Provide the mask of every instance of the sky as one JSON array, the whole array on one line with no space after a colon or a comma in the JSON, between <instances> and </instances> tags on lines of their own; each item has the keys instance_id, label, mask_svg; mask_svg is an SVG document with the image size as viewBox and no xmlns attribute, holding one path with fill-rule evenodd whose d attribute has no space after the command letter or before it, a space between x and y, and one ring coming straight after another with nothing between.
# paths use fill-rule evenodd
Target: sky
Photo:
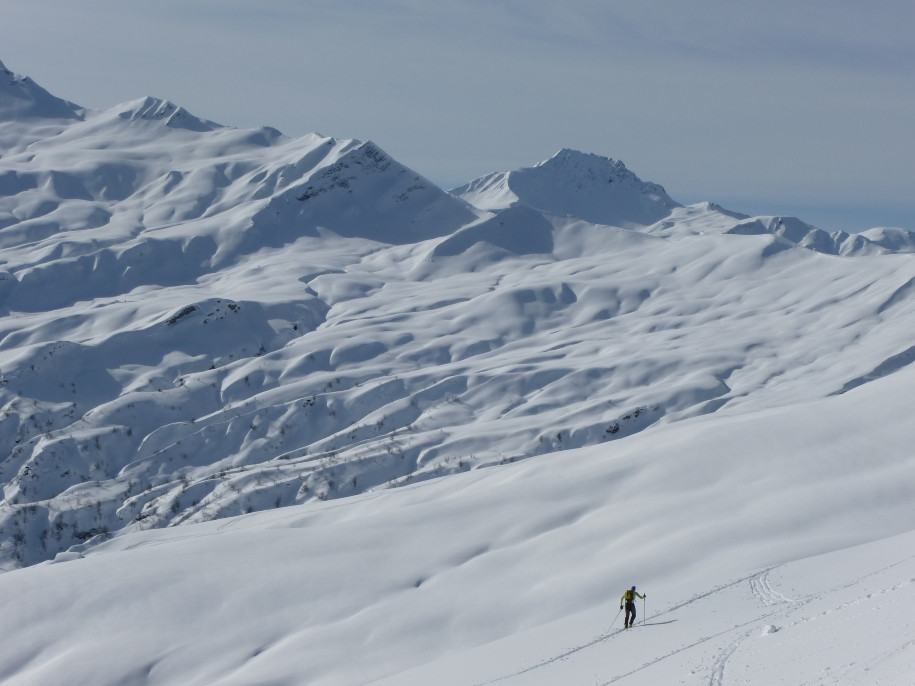
<instances>
[{"instance_id":1,"label":"sky","mask_svg":"<svg viewBox=\"0 0 915 686\"><path fill-rule=\"evenodd\" d=\"M315 132L335 137L373 140L396 159L447 189L488 173L534 165L566 146L619 159L644 179L659 183L680 203L711 201L748 214L793 214L826 230L858 230L887 224L915 230L915 36L915 4L908 0L770 0L764 3L727 0L641 0L637 3L614 0L466 0L444 4L417 0L167 0L140 3L111 0L1 0L0 58L11 71L29 76L56 95L96 110L148 95L170 99L199 116L239 128L270 125L293 137Z\"/></svg>"}]
</instances>

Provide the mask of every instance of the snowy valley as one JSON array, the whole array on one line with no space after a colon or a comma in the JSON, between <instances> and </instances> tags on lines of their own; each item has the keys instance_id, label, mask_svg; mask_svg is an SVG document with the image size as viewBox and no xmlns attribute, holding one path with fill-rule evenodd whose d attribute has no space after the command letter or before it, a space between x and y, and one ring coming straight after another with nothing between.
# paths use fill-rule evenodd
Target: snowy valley
<instances>
[{"instance_id":1,"label":"snowy valley","mask_svg":"<svg viewBox=\"0 0 915 686\"><path fill-rule=\"evenodd\" d=\"M911 419L915 362L915 232L888 226L853 235L816 228L792 217L749 217L709 203L684 206L613 159L566 149L532 168L490 174L447 193L370 142L223 127L154 97L95 111L64 101L0 66L0 582L6 618L0 681L11 684L242 684L913 683L915 586L915 423ZM635 582L650 595L631 634L612 625L619 593Z\"/></svg>"}]
</instances>

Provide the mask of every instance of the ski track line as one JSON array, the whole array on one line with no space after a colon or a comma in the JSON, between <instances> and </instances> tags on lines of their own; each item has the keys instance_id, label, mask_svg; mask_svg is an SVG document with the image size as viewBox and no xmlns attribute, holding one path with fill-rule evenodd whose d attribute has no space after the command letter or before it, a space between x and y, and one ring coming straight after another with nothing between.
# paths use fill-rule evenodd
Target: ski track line
<instances>
[{"instance_id":1,"label":"ski track line","mask_svg":"<svg viewBox=\"0 0 915 686\"><path fill-rule=\"evenodd\" d=\"M799 599L788 598L772 587L769 576L772 571L786 565L778 565L714 588L709 591L692 597L688 600L651 616L651 620L660 618L710 596L745 582L749 583L751 592L766 607L778 607L789 605L793 609L805 605L827 593L849 588L869 577L896 567L915 558L911 557L871 572L846 584ZM608 686L677 654L744 627L755 625L785 612L783 608L713 635L702 638L691 644L673 651L624 674L620 674L598 686ZM593 640L516 672L475 684L475 686L486 686L516 677L565 659L572 655L620 634L624 630L618 630L602 634ZM726 664L742 642L754 632L751 628L719 654L713 665L710 686L723 686ZM794 622L791 626L810 621L811 617ZM888 590L894 590L911 582L904 582ZM827 614L843 608L839 607L820 614Z\"/></svg>"},{"instance_id":2,"label":"ski track line","mask_svg":"<svg viewBox=\"0 0 915 686\"><path fill-rule=\"evenodd\" d=\"M910 650L915 649L915 639L911 639L897 647L893 648L886 652L880 659L885 660Z\"/></svg>"},{"instance_id":3,"label":"ski track line","mask_svg":"<svg viewBox=\"0 0 915 686\"><path fill-rule=\"evenodd\" d=\"M535 670L564 659L575 653L579 652L616 635L623 632L623 628L618 630L603 634L589 642L571 649L559 655L547 659L516 672L483 682L479 682L474 686L485 686L519 676L529 672Z\"/></svg>"},{"instance_id":4,"label":"ski track line","mask_svg":"<svg viewBox=\"0 0 915 686\"><path fill-rule=\"evenodd\" d=\"M778 566L766 569L750 577L749 582L750 591L764 606L769 607L792 605L809 602L809 598L804 601L800 601L788 598L773 588L769 579L770 573ZM723 686L727 663L743 642L753 634L755 628L745 632L722 651L715 658L709 683L712 686ZM789 610L772 612L766 619L779 614L785 615Z\"/></svg>"},{"instance_id":5,"label":"ski track line","mask_svg":"<svg viewBox=\"0 0 915 686\"><path fill-rule=\"evenodd\" d=\"M617 675L608 681L601 684L598 686L608 686L630 676L634 675L645 669L661 662L669 658L720 637L732 633L735 629L739 629L753 625L755 626L760 621L768 619L778 613L770 613L770 614L755 618L742 624L731 627L718 633L703 637L688 645L683 646L668 653L643 664L643 665L626 673ZM736 648L737 641L731 653ZM745 634L750 635L752 630Z\"/></svg>"},{"instance_id":6,"label":"ski track line","mask_svg":"<svg viewBox=\"0 0 915 686\"><path fill-rule=\"evenodd\" d=\"M704 593L696 595L685 601L677 605L672 606L652 616L652 619L666 615L690 605L697 601L704 599L728 589L739 585L750 580L760 573L758 573L744 577L738 579L716 587Z\"/></svg>"},{"instance_id":7,"label":"ski track line","mask_svg":"<svg viewBox=\"0 0 915 686\"><path fill-rule=\"evenodd\" d=\"M888 588L865 593L849 601L843 602L838 605L809 616L800 618L787 626L791 627L798 626L827 616L836 612L840 612L865 602L900 590L915 582L915 579L912 579L900 582ZM839 587L838 590L846 590L855 584L849 584L851 585Z\"/></svg>"},{"instance_id":8,"label":"ski track line","mask_svg":"<svg viewBox=\"0 0 915 686\"><path fill-rule=\"evenodd\" d=\"M752 593L765 605L770 606L796 602L796 600L788 598L772 588L769 578L770 573L777 567L772 567L751 577L749 582Z\"/></svg>"},{"instance_id":9,"label":"ski track line","mask_svg":"<svg viewBox=\"0 0 915 686\"><path fill-rule=\"evenodd\" d=\"M876 575L915 559L914 556L870 572L849 582L801 599L789 599L773 588L769 580L770 572L779 567L771 567L749 578L751 592L765 605L769 607L788 604L794 606L781 613L785 618L794 609L802 607L817 599L821 599L827 594L849 589ZM811 616L801 618L790 623L789 628L804 624L859 604L873 598L897 591L915 581L911 579L894 585L890 588L868 593ZM752 630L745 633L720 653L713 664L710 686L723 686L726 667L729 660L744 641L752 635ZM900 653L915 644L914 640L896 649ZM780 613L774 612L770 617ZM892 650L887 656L893 654Z\"/></svg>"},{"instance_id":10,"label":"ski track line","mask_svg":"<svg viewBox=\"0 0 915 686\"><path fill-rule=\"evenodd\" d=\"M713 664L710 682L710 686L722 686L724 682L724 676L728 660L736 651L740 645L750 634L746 632L740 638L734 641L724 650L718 655Z\"/></svg>"},{"instance_id":11,"label":"ski track line","mask_svg":"<svg viewBox=\"0 0 915 686\"><path fill-rule=\"evenodd\" d=\"M800 618L788 624L786 628L794 628L844 610L880 596L896 592L914 583L915 577L880 590L866 593L852 600L841 603L812 615ZM915 639L909 639L903 643L892 646L873 657L872 661L879 663L915 648ZM846 676L859 668L858 662L852 661L833 670L830 675L834 683L843 683ZM846 590L875 574L892 568L910 560L904 560L863 576L855 581L848 584L835 587L837 591ZM822 596L812 596L816 599L822 599ZM818 679L817 683L822 683Z\"/></svg>"},{"instance_id":12,"label":"ski track line","mask_svg":"<svg viewBox=\"0 0 915 686\"><path fill-rule=\"evenodd\" d=\"M599 686L607 686L680 653L722 636L733 633L735 629L750 627L740 637L729 644L716 658L713 665L710 686L722 686L727 662L736 651L741 643L751 636L761 621L770 619L775 616L783 613L780 609L718 633L702 638L691 644L680 648L655 659L630 672L617 676ZM745 582L749 583L751 593L760 600L765 607L780 606L797 602L787 598L773 589L768 579L770 572L779 567L772 567L728 584L696 597L661 614L686 606L696 601Z\"/></svg>"},{"instance_id":13,"label":"ski track line","mask_svg":"<svg viewBox=\"0 0 915 686\"><path fill-rule=\"evenodd\" d=\"M129 545L124 548L124 551L133 550L144 548L156 547L169 544L175 542L199 538L200 534L188 534L190 535L176 536L171 536L167 538L156 539L147 541L143 541Z\"/></svg>"},{"instance_id":14,"label":"ski track line","mask_svg":"<svg viewBox=\"0 0 915 686\"><path fill-rule=\"evenodd\" d=\"M845 584L830 589L825 593L830 593L851 588L856 585L861 583L868 578L892 569L896 567L910 562L915 559L915 555L870 572ZM885 589L883 592L887 590L894 590L899 586L905 585L910 582L902 582L902 583L889 589Z\"/></svg>"},{"instance_id":15,"label":"ski track line","mask_svg":"<svg viewBox=\"0 0 915 686\"><path fill-rule=\"evenodd\" d=\"M625 630L619 629L608 633L604 633L589 642L573 648L518 671L483 682L477 683L473 686L486 686L516 677L565 659L572 655L618 635ZM738 585L759 576L759 573L741 578L714 588L707 592L694 596L688 600L655 614L649 618L653 620L667 615L691 604L727 589ZM739 625L724 632L700 640L694 644L678 650L643 666L627 674L616 677L602 686L613 683L621 678L637 672L650 665L689 648L715 638L743 625ZM768 615L754 620L756 622L768 618ZM646 622L648 618L645 618L642 623Z\"/></svg>"}]
</instances>

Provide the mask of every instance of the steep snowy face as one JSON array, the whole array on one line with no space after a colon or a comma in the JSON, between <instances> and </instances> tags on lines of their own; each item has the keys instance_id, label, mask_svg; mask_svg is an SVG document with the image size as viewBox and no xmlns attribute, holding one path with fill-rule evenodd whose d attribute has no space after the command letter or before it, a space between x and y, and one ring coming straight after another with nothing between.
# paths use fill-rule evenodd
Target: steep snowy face
<instances>
[{"instance_id":1,"label":"steep snowy face","mask_svg":"<svg viewBox=\"0 0 915 686\"><path fill-rule=\"evenodd\" d=\"M462 200L444 192L434 184L396 161L374 143L353 141L328 152L324 159L281 193L277 194L254 218L255 226L265 228L265 236L272 231L283 235L290 226L299 226L301 231L312 234L320 230L328 230L348 238L362 238L389 244L404 244L445 236L478 219L481 213Z\"/></svg>"},{"instance_id":2,"label":"steep snowy face","mask_svg":"<svg viewBox=\"0 0 915 686\"><path fill-rule=\"evenodd\" d=\"M4 282L5 307L30 311L63 306L77 300L124 293L139 287L193 284L215 266L233 263L265 247L278 247L325 232L384 243L402 243L445 235L479 218L481 213L400 164L374 144L312 135L292 140L273 129L237 130L206 121L167 101L147 97L73 120L47 120L31 114L0 120L0 139L12 142L0 163L0 241L9 278ZM19 95L3 91L0 100L11 108Z\"/></svg>"},{"instance_id":3,"label":"steep snowy face","mask_svg":"<svg viewBox=\"0 0 915 686\"><path fill-rule=\"evenodd\" d=\"M519 204L554 214L579 218L593 223L625 227L648 226L668 216L679 204L670 198L661 186L642 181L620 161L598 155L563 149L551 158L535 166L514 171L490 174L451 191L481 209L499 210Z\"/></svg>"},{"instance_id":4,"label":"steep snowy face","mask_svg":"<svg viewBox=\"0 0 915 686\"><path fill-rule=\"evenodd\" d=\"M8 69L0 61L0 120L13 120L25 117L31 117L51 119L78 119L81 111L79 107L52 95L28 78L18 76Z\"/></svg>"},{"instance_id":5,"label":"steep snowy face","mask_svg":"<svg viewBox=\"0 0 915 686\"><path fill-rule=\"evenodd\" d=\"M126 120L162 121L166 126L200 132L211 131L222 127L218 124L196 117L183 108L168 101L152 97L147 97L126 104L117 109L117 116Z\"/></svg>"}]
</instances>

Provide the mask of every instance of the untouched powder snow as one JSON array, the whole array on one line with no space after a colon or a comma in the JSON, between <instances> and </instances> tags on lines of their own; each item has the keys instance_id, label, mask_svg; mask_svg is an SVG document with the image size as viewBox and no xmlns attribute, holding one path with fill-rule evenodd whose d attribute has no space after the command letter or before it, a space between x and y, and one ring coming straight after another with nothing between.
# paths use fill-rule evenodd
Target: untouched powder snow
<instances>
[{"instance_id":1,"label":"untouched powder snow","mask_svg":"<svg viewBox=\"0 0 915 686\"><path fill-rule=\"evenodd\" d=\"M448 194L370 142L222 127L153 97L95 112L65 102L0 66L0 512L1 682L25 686L50 683L167 684L911 683L915 522L911 406L915 367L915 234L902 228L832 234L791 217L749 217L708 203L682 206L616 161L565 149L536 167L488 176ZM649 593L645 625L621 635L616 600L633 583Z\"/></svg>"}]
</instances>

